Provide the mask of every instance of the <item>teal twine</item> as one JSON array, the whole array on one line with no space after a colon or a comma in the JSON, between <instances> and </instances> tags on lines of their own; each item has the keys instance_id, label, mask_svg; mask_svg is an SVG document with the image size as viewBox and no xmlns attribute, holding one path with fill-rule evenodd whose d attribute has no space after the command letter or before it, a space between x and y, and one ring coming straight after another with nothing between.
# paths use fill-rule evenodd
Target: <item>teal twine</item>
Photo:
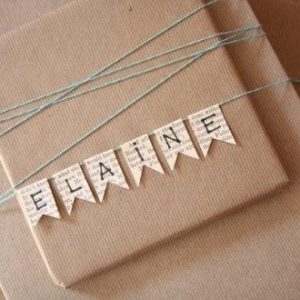
<instances>
[{"instance_id":1,"label":"teal twine","mask_svg":"<svg viewBox=\"0 0 300 300\"><path fill-rule=\"evenodd\" d=\"M286 79L281 79L262 86L256 88L252 90L246 91L224 101L218 104L221 106L225 105L244 97L260 92L288 82L296 83L300 83L300 78L284 78ZM49 164L43 164L38 168L23 179L17 184L13 187L9 189L1 195L0 200L0 205L13 196L14 191L17 187L25 182ZM104 121L102 124L107 123L120 113L117 111L116 113ZM194 61L189 61L186 65L181 68L181 70L189 65L199 58L198 56L192 60ZM51 163L60 156L57 155L47 162ZM94 133L95 132L89 132L88 135L83 136L81 141L83 141L85 138ZM127 109L135 103L132 102L127 105ZM145 95L151 93L151 89L142 95ZM62 155L66 152L64 150L59 153ZM134 100L138 102L139 97ZM166 77L164 80L168 80Z\"/></svg>"},{"instance_id":2,"label":"teal twine","mask_svg":"<svg viewBox=\"0 0 300 300\"><path fill-rule=\"evenodd\" d=\"M202 57L199 55L194 58L190 60L185 64L174 72L169 75L147 90L139 96L135 98L127 104L115 112L110 116L103 121L102 121L97 125L78 139L73 143L55 155L26 176L17 183L12 187L2 194L0 198L0 204L9 198L11 198L13 192L17 188L46 167L60 157L75 147L87 138L103 127L116 117L127 110L146 96L180 72L199 58Z\"/></svg>"},{"instance_id":3,"label":"teal twine","mask_svg":"<svg viewBox=\"0 0 300 300\"><path fill-rule=\"evenodd\" d=\"M223 106L230 103L240 99L241 98L252 95L253 94L269 89L287 82L295 82L293 81L300 83L300 79L284 78L259 87L248 91L243 92L237 95L222 102L218 103L219 106ZM153 135L156 133L154 132L150 132L152 133L148 133L148 135ZM188 121L188 119L186 118L181 119L184 121ZM121 149L120 147L114 149L115 151Z\"/></svg>"},{"instance_id":4,"label":"teal twine","mask_svg":"<svg viewBox=\"0 0 300 300\"><path fill-rule=\"evenodd\" d=\"M3 194L0 196L0 203L10 198L14 192L15 189L17 188L57 159L79 144L98 130L103 127L119 115L124 112L144 98L180 72L186 68L207 53L221 46L218 42L204 53L198 54L182 66L164 78L124 106L86 133L73 143L42 164L17 183ZM76 90L85 84L88 83L98 76L104 73L109 69L127 57L169 30L203 9L219 1L220 0L213 0L204 5L201 6L174 22L161 31L149 38L138 46L128 52L105 67L102 68L98 71L87 78L74 83L65 88L60 90L64 93L44 105L40 106L37 112L32 114L26 118L26 120L22 120L17 126L21 125L23 122L32 117L37 113L45 109L54 103L63 99ZM16 104L15 106L1 111L0 112L1 113L7 112L16 108L16 106L21 107L20 104ZM37 98L24 102L21 105L26 105ZM51 93L46 96L49 97L60 93L56 91L51 95ZM261 87L256 89L257 92L266 88ZM247 95L247 91L239 96L240 97ZM41 99L46 98L45 95L38 97ZM286 79L286 81L291 81L291 79ZM292 79L294 80L298 82L298 79ZM253 91L249 91L248 93L253 93ZM231 41L227 44L235 42ZM227 100L228 104L231 101Z\"/></svg>"},{"instance_id":5,"label":"teal twine","mask_svg":"<svg viewBox=\"0 0 300 300\"><path fill-rule=\"evenodd\" d=\"M192 58L201 53L205 54L208 49L208 53L212 50L216 50L220 47L233 43L245 40L249 40L251 38L255 38L263 35L265 34L257 35L252 37L248 37L231 41L229 40L231 39L242 32L246 32L250 30L252 30L252 28L247 27L240 32L237 32L226 38L216 43L212 48L210 47L203 51L197 52L191 55L178 60L172 61L168 63L161 65L157 67L151 68L145 71L140 72L120 79L118 79L107 84L105 84L99 87L93 88L87 91L80 93L81 97L83 95L112 85L141 75L144 75L149 72L152 72L159 69L160 68L172 65L172 64L180 62L185 60L189 58ZM6 134L17 127L21 124L17 124L0 133L0 137L4 136ZM46 104L41 111L43 111L48 108L55 104L66 100L66 97L65 99L61 99L55 102ZM73 99L76 95L75 95L68 97L67 101L68 100ZM37 112L41 112L39 108ZM35 112L32 113L35 114Z\"/></svg>"},{"instance_id":6,"label":"teal twine","mask_svg":"<svg viewBox=\"0 0 300 300\"><path fill-rule=\"evenodd\" d=\"M222 36L235 32L235 30L212 34L208 36L191 42L162 52L149 57L129 64L122 67L117 68L110 71L107 71L95 77L90 81L92 81L112 75L118 72L124 71L131 68L161 57L171 54L177 51L182 50L188 47ZM24 101L2 110L0 110L0 114L4 114L11 111L16 110L23 107L45 99L62 92L79 82L75 82L68 86L55 91L53 91L35 98ZM262 25L257 25L257 28L261 26Z\"/></svg>"},{"instance_id":7,"label":"teal twine","mask_svg":"<svg viewBox=\"0 0 300 300\"><path fill-rule=\"evenodd\" d=\"M57 91L51 92L45 95L32 99L30 99L6 109L0 111L0 115L2 113L8 112L14 109L30 104L48 97L56 95L63 91L63 94L52 101L56 101L67 95L83 85L91 81L95 77L103 73L107 70L137 51L151 42L162 35L175 27L194 15L199 12L215 3L220 0L210 0L205 4L198 7L180 18L176 20L166 27L160 31L156 33L134 48L123 55L108 65L102 68L87 78L70 84L70 85Z\"/></svg>"},{"instance_id":8,"label":"teal twine","mask_svg":"<svg viewBox=\"0 0 300 300\"><path fill-rule=\"evenodd\" d=\"M124 66L104 73L92 79L92 81L120 72L150 61L186 48L211 39L241 31L241 28L210 35L205 37L188 43L162 52L141 60L132 63ZM15 110L32 103L48 97L44 95L37 98L32 99L30 103L28 103L29 100L10 107L1 111L0 110L0 114L9 111ZM28 114L38 109L34 108L26 111L22 113L11 115L6 118L0 119L0 123L2 122L9 121L15 118L20 117L24 114ZM256 29L262 26L258 23L257 25L249 26L249 28ZM67 89L65 88L51 93L58 93ZM245 25L242 29L247 27ZM51 94L46 94L49 95Z\"/></svg>"},{"instance_id":9,"label":"teal twine","mask_svg":"<svg viewBox=\"0 0 300 300\"><path fill-rule=\"evenodd\" d=\"M48 160L42 164L30 173L1 195L0 200L0 204L13 196L14 190L45 168L53 162L75 147L100 129L107 125L111 121L118 116L126 111L145 97L154 91L179 73L186 68L192 64L201 57L213 50L222 46L222 42L220 41L212 46L205 52L197 55L182 66L167 76L151 87L139 96L138 96L122 107L116 111L89 131L80 137L74 142ZM228 43L234 43L234 41L230 41L230 37ZM250 36L248 39L254 38ZM246 38L240 39L245 40Z\"/></svg>"},{"instance_id":10,"label":"teal twine","mask_svg":"<svg viewBox=\"0 0 300 300\"><path fill-rule=\"evenodd\" d=\"M0 138L10 132L14 129L18 127L33 117L37 114L43 111L52 105L52 104L68 95L77 90L77 89L91 81L94 77L99 75L115 65L123 60L140 49L165 33L176 26L205 8L219 1L220 0L213 0L197 8L191 12L180 18L162 30L152 36L145 41L140 44L111 63L101 69L87 78L80 81L67 90L61 95L57 97L43 105L36 111L21 120L0 134Z\"/></svg>"},{"instance_id":11,"label":"teal twine","mask_svg":"<svg viewBox=\"0 0 300 300\"><path fill-rule=\"evenodd\" d=\"M4 136L21 125L34 116L39 113L42 112L64 98L65 97L59 97L58 99L52 100L46 103L39 108L35 111L24 118L19 122L17 123L5 130L0 133L0 137L2 137ZM222 40L223 41L230 40L230 38L231 38L239 34L240 34L240 32L236 32L238 33L233 34L229 37ZM251 30L251 28L247 28L243 30L246 32L250 30ZM68 95L70 92L65 93ZM219 43L220 42L216 43L219 44ZM73 92L73 89L72 90Z\"/></svg>"},{"instance_id":12,"label":"teal twine","mask_svg":"<svg viewBox=\"0 0 300 300\"><path fill-rule=\"evenodd\" d=\"M204 50L195 52L189 55L171 61L154 67L119 78L97 86L84 91L61 99L52 104L51 106L80 97L91 92L94 92L121 82L138 77L171 65L179 63L195 56L196 55L206 51L205 48ZM146 61L162 56L168 53L168 54L177 50L182 49L202 41L217 37L218 36L238 33L239 34L249 31L257 29L262 25L256 24L250 25L237 29L230 31L224 32L206 37L202 39L180 46L145 59L133 63L129 65L112 71L103 75L114 73L117 71L122 71L130 67L135 66ZM30 114L39 110L40 108L36 107L18 114L12 115L6 118L0 119L0 123L6 122L25 115ZM2 133L5 134L5 132Z\"/></svg>"},{"instance_id":13,"label":"teal twine","mask_svg":"<svg viewBox=\"0 0 300 300\"><path fill-rule=\"evenodd\" d=\"M300 78L291 78L291 82L296 84L300 84Z\"/></svg>"}]
</instances>

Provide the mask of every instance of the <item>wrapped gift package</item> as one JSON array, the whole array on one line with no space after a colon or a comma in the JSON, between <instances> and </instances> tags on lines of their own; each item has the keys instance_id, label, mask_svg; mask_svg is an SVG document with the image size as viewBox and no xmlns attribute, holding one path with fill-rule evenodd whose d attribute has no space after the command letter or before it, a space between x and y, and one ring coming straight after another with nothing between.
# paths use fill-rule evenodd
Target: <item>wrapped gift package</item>
<instances>
[{"instance_id":1,"label":"wrapped gift package","mask_svg":"<svg viewBox=\"0 0 300 300\"><path fill-rule=\"evenodd\" d=\"M100 205L78 202L71 216L62 215L62 220L44 219L35 227L31 226L34 237L51 275L57 284L66 286L114 265L127 258L179 233L192 228L225 212L278 190L287 182L287 178L249 100L245 99L224 107L223 111L237 141L238 146L215 144L210 156L197 162L181 156L177 164L178 172L169 172L164 176L147 171L143 176L141 188L121 192L119 188L109 188L104 202ZM25 99L42 92L57 88L65 82L78 80L90 71L107 64L135 45L177 18L197 8L202 2L141 2L81 1L74 3L15 34L8 36L1 41L1 52L6 58L4 64L2 97L6 106L15 105L15 99ZM224 48L211 53L182 72L83 142L31 179L33 183L83 160L108 150L171 122L212 105L243 91L243 86ZM1 151L4 167L12 184L18 182L30 171L67 145L114 111L156 82L158 77L166 76L172 67L149 74L84 96L79 100L61 104L46 110L3 137L1 143ZM136 60L216 32L206 8L133 55ZM127 165L120 154L121 165ZM165 159L158 153L160 162ZM123 170L129 178L128 170ZM141 9L148 13L140 14ZM24 78L30 78L29 84Z\"/></svg>"},{"instance_id":2,"label":"wrapped gift package","mask_svg":"<svg viewBox=\"0 0 300 300\"><path fill-rule=\"evenodd\" d=\"M67 216L57 194L57 202L62 220L43 218L36 227L29 226L48 270L56 284L67 286L92 274L113 266L136 254L172 237L243 205L279 191L287 182L287 178L249 99L245 98L223 108L223 112L237 142L237 146L215 142L208 157L195 160L182 156L178 161L174 171L161 175L148 170L143 174L141 186L125 192L110 186L103 203L93 204L77 201L71 215ZM67 82L79 79L102 64L106 64L114 57L120 56L130 45L134 45L172 20L199 5L199 1L176 4L167 1L162 4L134 2L119 5L108 1L75 1L58 11L3 38L0 44L1 53L5 54L2 97L5 107L14 104L17 99L29 98L44 91L58 88ZM266 39L230 47L229 56L225 49L219 49L199 61L126 113L90 138L31 180L33 182L46 177L77 162L116 146L177 119L238 94L244 89L241 78L250 86L285 75L272 52ZM67 144L95 123L157 78L156 74L120 86L85 96L79 100L52 108L42 113L5 137L1 143L2 163L12 185L31 170ZM15 249L24 247L24 252L14 251L12 255L24 259L24 266L34 264L38 270L28 278L38 283L35 287L28 287L37 299L43 292L57 298L63 296L62 290L54 286L49 279L36 247L28 236L25 222L13 199L1 209L5 215L11 215L4 227L14 224L4 237L6 245ZM223 20L219 15L222 8L216 6L211 11L213 18L203 11L154 45L149 46L140 56L143 57L160 50L163 45L170 47L221 30L230 30L243 23L248 24L257 22L246 4L225 7L229 14L244 11L245 18L235 22L233 18ZM69 291L69 297L90 297L89 293L110 294L98 285L98 279L109 291L114 291L113 279L129 278L134 271L142 277L151 264L155 271L155 264L162 261L168 262L167 257L182 253L188 248L201 249L201 242L193 242L191 237L186 237L184 243L176 242L178 249L168 246L155 258L143 255L126 270L122 270L123 265L94 278L91 283L80 283ZM249 68L244 58L255 58L258 50L264 51L259 58L268 66L265 53L271 53L275 65L269 74L260 67L257 71L240 74L241 68ZM263 97L280 101L282 97L297 99L292 87L284 87L278 92L270 92L255 96L259 100ZM13 288L14 283L3 278L3 287L7 286L8 296L21 292ZM110 14L117 14L119 24L112 26ZM153 22L140 19L141 8L147 12L147 18ZM7 268L12 268L12 260L7 258ZM126 167L126 163L120 154L121 165ZM164 163L164 157L158 152L159 160ZM249 46L249 54L240 52ZM130 172L125 168L125 175L130 178ZM15 239L9 239L15 230ZM139 27L140 22L145 22L145 26ZM30 78L31 85L23 78ZM235 65L243 60L241 67ZM91 36L96 39L84 40ZM153 139L154 147L159 147ZM24 271L18 271L25 277ZM188 30L192 25L193 31Z\"/></svg>"}]
</instances>

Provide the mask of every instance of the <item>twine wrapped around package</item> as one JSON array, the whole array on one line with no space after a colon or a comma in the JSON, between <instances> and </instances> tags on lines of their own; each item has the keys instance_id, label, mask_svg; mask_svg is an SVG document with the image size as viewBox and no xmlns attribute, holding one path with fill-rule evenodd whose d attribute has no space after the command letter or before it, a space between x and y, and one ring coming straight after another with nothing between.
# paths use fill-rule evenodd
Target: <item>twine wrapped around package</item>
<instances>
[{"instance_id":1,"label":"twine wrapped around package","mask_svg":"<svg viewBox=\"0 0 300 300\"><path fill-rule=\"evenodd\" d=\"M287 182L287 178L269 141L250 103L247 98L224 107L224 113L234 135L237 139L237 147L218 143L213 145L210 156L196 162L186 157L179 157L175 172L161 176L146 169L140 188L124 192L114 187L108 187L109 200L99 205L91 205L77 201L71 216L60 221L44 218L36 228L31 228L35 240L46 265L56 284L66 286L114 265L135 254L171 237L247 203L279 190ZM177 17L200 5L202 1L122 1L106 1L83 1L72 3L64 8L10 36L3 38L0 44L0 51L6 58L3 65L1 98L5 106L13 105L17 99L28 98L59 87L66 83L78 80L100 65L105 65L126 51L129 45L136 45ZM225 48L220 48L184 71L109 124L32 178L31 182L44 178L77 162L107 150L179 118L213 105L242 92L243 86ZM12 185L22 179L28 172L88 130L100 119L110 114L140 91L172 71L174 67L169 68L102 90L98 93L84 95L80 100L57 106L43 112L2 138L1 151L3 165ZM164 49L216 32L207 12L202 11L129 58L137 60ZM56 190L57 205L62 215L66 215ZM158 153L159 161L164 162L163 153ZM130 173L124 168L125 177L130 178ZM120 155L119 160L125 166L124 158ZM153 140L154 147L158 148L157 143Z\"/></svg>"}]
</instances>

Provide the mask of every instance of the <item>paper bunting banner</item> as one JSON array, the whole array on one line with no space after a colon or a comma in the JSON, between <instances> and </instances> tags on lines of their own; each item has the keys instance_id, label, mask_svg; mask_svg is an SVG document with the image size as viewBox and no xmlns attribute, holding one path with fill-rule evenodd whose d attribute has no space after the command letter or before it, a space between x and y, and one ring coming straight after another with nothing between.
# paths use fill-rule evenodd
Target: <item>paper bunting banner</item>
<instances>
[{"instance_id":1,"label":"paper bunting banner","mask_svg":"<svg viewBox=\"0 0 300 300\"><path fill-rule=\"evenodd\" d=\"M216 105L200 111L187 117L197 138L197 140L205 157L207 156L212 140L213 139L219 140L228 143L232 144L236 144L233 136L229 128L222 112L219 105Z\"/></svg>"},{"instance_id":2,"label":"paper bunting banner","mask_svg":"<svg viewBox=\"0 0 300 300\"><path fill-rule=\"evenodd\" d=\"M86 166L92 182L95 189L100 202L102 202L104 198L108 182L109 183L119 186L126 189L129 189L127 182L115 154L113 150L109 150L109 151L99 154L84 161Z\"/></svg>"},{"instance_id":3,"label":"paper bunting banner","mask_svg":"<svg viewBox=\"0 0 300 300\"><path fill-rule=\"evenodd\" d=\"M196 137L204 156L207 156L212 140L214 139L226 142L232 144L236 144L235 140L229 128L219 105L215 105L188 116L187 118ZM115 153L114 150L109 150L88 159L84 161L88 173L90 178L90 182L98 196L100 203L104 198L108 183L110 183L128 190L129 187ZM170 168L173 172L179 153L193 158L200 159L183 120L179 119L153 131L154 134ZM33 225L37 224L42 215L47 215L56 218L60 217L52 192L47 179L44 179L18 191L18 195L24 211ZM148 135L145 134L119 146L120 147L137 186L139 187L144 167L148 167L164 175L164 171L154 148ZM58 192L60 195L68 213L71 214L72 209L75 199L78 199L90 202L96 202L88 182L80 165L76 164L52 176Z\"/></svg>"},{"instance_id":4,"label":"paper bunting banner","mask_svg":"<svg viewBox=\"0 0 300 300\"><path fill-rule=\"evenodd\" d=\"M174 169L178 154L183 154L192 158L199 159L199 157L190 138L189 134L182 119L179 119L154 131L156 137L164 155L168 163L171 170Z\"/></svg>"},{"instance_id":5,"label":"paper bunting banner","mask_svg":"<svg viewBox=\"0 0 300 300\"><path fill-rule=\"evenodd\" d=\"M164 175L164 172L153 147L148 135L143 135L135 139L120 146L125 156L125 158L129 166L136 183L138 187L139 186L144 166L146 166Z\"/></svg>"},{"instance_id":6,"label":"paper bunting banner","mask_svg":"<svg viewBox=\"0 0 300 300\"><path fill-rule=\"evenodd\" d=\"M26 214L31 224L34 226L38 223L40 219L43 215L55 218L60 219L60 215L57 208L56 203L47 179L43 179L23 188L17 191L17 195L18 199L21 203L22 208Z\"/></svg>"},{"instance_id":7,"label":"paper bunting banner","mask_svg":"<svg viewBox=\"0 0 300 300\"><path fill-rule=\"evenodd\" d=\"M95 200L87 181L86 180L83 172L79 164L77 164L68 168L53 175L54 182L69 215L71 214L73 206L75 199L82 200L90 202L95 202Z\"/></svg>"}]
</instances>

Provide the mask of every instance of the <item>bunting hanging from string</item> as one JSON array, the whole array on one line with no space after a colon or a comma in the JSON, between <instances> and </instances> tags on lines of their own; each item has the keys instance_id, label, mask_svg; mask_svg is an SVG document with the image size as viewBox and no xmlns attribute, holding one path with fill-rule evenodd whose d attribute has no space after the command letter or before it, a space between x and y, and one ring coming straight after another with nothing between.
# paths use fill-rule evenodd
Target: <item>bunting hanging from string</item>
<instances>
[{"instance_id":1,"label":"bunting hanging from string","mask_svg":"<svg viewBox=\"0 0 300 300\"><path fill-rule=\"evenodd\" d=\"M0 119L0 123L5 123L15 119L20 119L19 121L0 132L0 139L9 134L38 114L62 102L75 99L81 96L104 88L160 69L174 64L183 63L184 64L135 97L99 123L70 144L44 162L21 179L0 196L0 204L13 196L16 190L38 173L95 133L104 127L113 120L141 101L148 95L166 83L178 74L209 53L227 45L258 38L264 35L264 33L254 33L261 27L258 23L225 32L215 33L210 35L159 53L121 67L110 69L116 64L174 27L178 25L196 13L213 4L218 2L218 0L212 0L201 6L179 19L123 55L87 78L73 83L68 86L57 91L51 92L36 98L30 99L1 110L0 115L13 112L17 109L22 108L53 96L50 100L35 107L27 109L20 113L15 113ZM192 53L174 60L125 76L86 90L82 92L73 93L79 88L91 82L120 71L129 70L130 68L169 54L212 39L216 39L216 42L204 49ZM168 156L169 160L175 163L178 152ZM179 152L184 151L181 148ZM173 168L174 164L169 166ZM138 176L136 182L138 185ZM194 158L197 155L193 154Z\"/></svg>"},{"instance_id":2,"label":"bunting hanging from string","mask_svg":"<svg viewBox=\"0 0 300 300\"><path fill-rule=\"evenodd\" d=\"M94 191L99 201L102 202L107 188L107 184L110 183L128 190L130 189L122 169L127 165L120 166L119 162L116 156L116 150L111 149L87 159L83 161L83 166L77 164L70 167L55 174L48 179L44 179L34 183L19 190L17 193L18 200L22 203L28 218L33 226L37 224L42 215L46 215L55 218L60 218L54 195L47 180L53 179L53 186L61 198L68 213L71 214L75 199L96 203L92 190ZM163 154L170 169L174 170L176 161L179 154L199 160L199 156L193 143L188 130L182 119L178 119L155 130L151 134L157 139L160 150ZM216 105L191 115L184 120L190 121L191 126L205 157L212 139L234 144L235 141L219 105ZM130 172L136 186L140 185L144 166L147 167L161 174L166 174L157 154L158 149L155 149L147 133L117 147L117 149L121 149ZM87 175L84 174L82 167L86 167Z\"/></svg>"}]
</instances>

